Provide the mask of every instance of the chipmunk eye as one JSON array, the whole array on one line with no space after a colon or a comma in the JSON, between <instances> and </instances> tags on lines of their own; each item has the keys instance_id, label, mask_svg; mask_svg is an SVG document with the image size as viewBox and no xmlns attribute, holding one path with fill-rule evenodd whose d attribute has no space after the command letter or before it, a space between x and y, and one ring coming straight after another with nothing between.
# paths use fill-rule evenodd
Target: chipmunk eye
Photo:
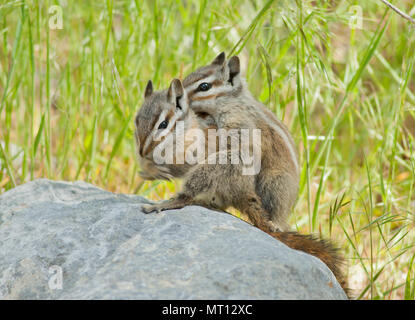
<instances>
[{"instance_id":1,"label":"chipmunk eye","mask_svg":"<svg viewBox=\"0 0 415 320\"><path fill-rule=\"evenodd\" d=\"M161 122L158 128L159 129L163 129L167 128L168 124L168 121L167 120L163 120L165 121Z\"/></svg>"},{"instance_id":2,"label":"chipmunk eye","mask_svg":"<svg viewBox=\"0 0 415 320\"><path fill-rule=\"evenodd\" d=\"M201 83L198 87L198 90L201 91L207 91L213 86L209 83L203 82L205 83Z\"/></svg>"}]
</instances>

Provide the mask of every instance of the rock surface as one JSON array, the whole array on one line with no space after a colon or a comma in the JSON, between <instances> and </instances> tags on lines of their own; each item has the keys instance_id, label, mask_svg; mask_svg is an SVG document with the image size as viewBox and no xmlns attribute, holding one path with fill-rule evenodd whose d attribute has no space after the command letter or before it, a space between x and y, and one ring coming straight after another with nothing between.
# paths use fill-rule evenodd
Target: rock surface
<instances>
[{"instance_id":1,"label":"rock surface","mask_svg":"<svg viewBox=\"0 0 415 320\"><path fill-rule=\"evenodd\" d=\"M36 180L9 191L0 196L0 299L346 299L345 295L331 272L321 261L309 255L289 248L266 234L233 216L199 207L191 206L182 209L147 215L140 212L140 204L149 202L142 197L117 194L105 191L83 182L54 182L47 180Z\"/></svg>"}]
</instances>

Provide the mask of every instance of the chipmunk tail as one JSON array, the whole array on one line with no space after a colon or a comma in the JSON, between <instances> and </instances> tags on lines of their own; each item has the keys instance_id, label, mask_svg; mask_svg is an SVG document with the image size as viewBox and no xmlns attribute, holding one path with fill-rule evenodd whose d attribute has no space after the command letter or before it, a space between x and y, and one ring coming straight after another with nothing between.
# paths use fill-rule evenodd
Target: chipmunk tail
<instances>
[{"instance_id":1,"label":"chipmunk tail","mask_svg":"<svg viewBox=\"0 0 415 320\"><path fill-rule=\"evenodd\" d=\"M312 235L305 235L294 232L284 232L279 231L275 232L266 232L289 247L293 249L305 252L318 258L328 266L345 292L349 299L351 298L351 292L347 285L346 278L342 270L345 263L344 259L340 253L338 248L333 245L330 241L318 238Z\"/></svg>"}]
</instances>

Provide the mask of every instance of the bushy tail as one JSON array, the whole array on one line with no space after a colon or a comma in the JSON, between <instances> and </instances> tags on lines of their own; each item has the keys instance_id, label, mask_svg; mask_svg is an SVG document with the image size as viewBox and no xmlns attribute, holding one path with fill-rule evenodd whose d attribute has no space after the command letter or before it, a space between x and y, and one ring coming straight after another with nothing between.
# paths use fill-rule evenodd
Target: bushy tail
<instances>
[{"instance_id":1,"label":"bushy tail","mask_svg":"<svg viewBox=\"0 0 415 320\"><path fill-rule=\"evenodd\" d=\"M327 265L330 270L331 270L348 297L350 298L350 291L347 287L347 282L342 270L344 263L344 259L337 248L330 242L326 240L315 237L311 235L303 235L296 232L280 232L282 231L272 232L266 231L266 232L292 249L299 250L312 255L318 258Z\"/></svg>"}]
</instances>

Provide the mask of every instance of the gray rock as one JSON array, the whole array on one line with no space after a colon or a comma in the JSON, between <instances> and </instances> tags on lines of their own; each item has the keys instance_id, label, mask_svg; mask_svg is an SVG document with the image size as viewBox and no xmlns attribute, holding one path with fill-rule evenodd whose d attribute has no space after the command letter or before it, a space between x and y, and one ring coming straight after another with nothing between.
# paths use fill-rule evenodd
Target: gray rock
<instances>
[{"instance_id":1,"label":"gray rock","mask_svg":"<svg viewBox=\"0 0 415 320\"><path fill-rule=\"evenodd\" d=\"M237 218L227 214L193 206L161 213L145 215L140 210L140 204L149 202L140 196L130 196L108 192L83 182L68 183L45 180L36 180L13 189L0 196L0 299L346 299L345 295L331 272L320 260L307 254L293 250L264 233Z\"/></svg>"}]
</instances>

